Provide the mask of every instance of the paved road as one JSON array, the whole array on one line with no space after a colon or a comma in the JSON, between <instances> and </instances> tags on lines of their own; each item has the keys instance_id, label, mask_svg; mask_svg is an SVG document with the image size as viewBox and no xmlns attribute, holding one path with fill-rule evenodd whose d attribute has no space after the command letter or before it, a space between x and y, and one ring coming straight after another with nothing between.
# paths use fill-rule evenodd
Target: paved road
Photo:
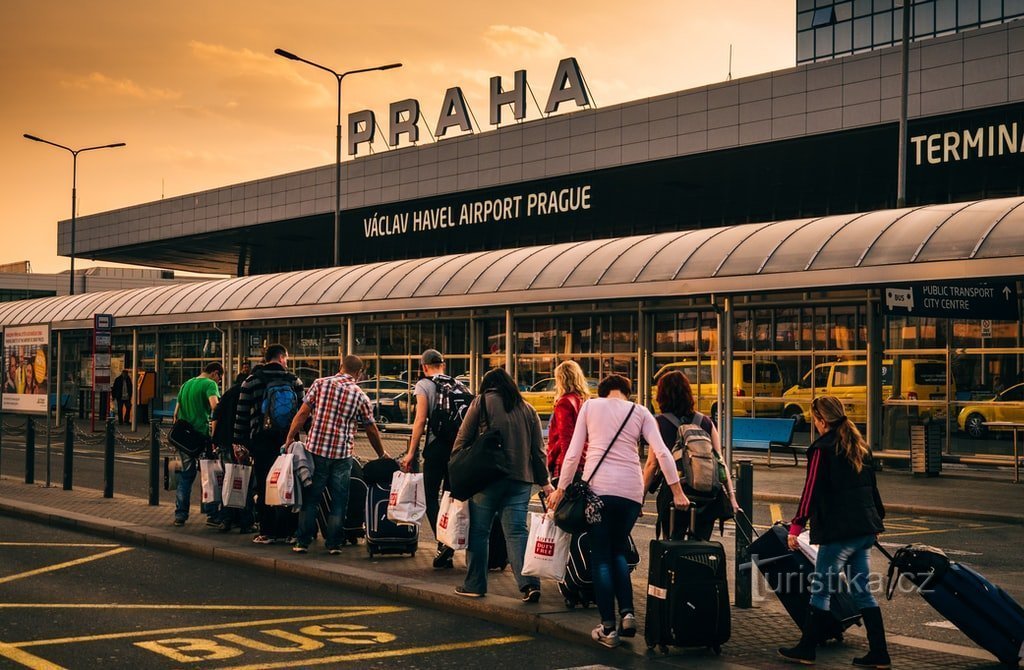
<instances>
[{"instance_id":1,"label":"paved road","mask_svg":"<svg viewBox=\"0 0 1024 670\"><path fill-rule=\"evenodd\" d=\"M528 658L530 668L563 668L605 664L623 668L644 666L644 660L524 633L483 621L421 609L310 582L282 578L243 567L233 567L149 549L121 546L86 535L0 516L0 668L165 668L187 666L249 668L346 667L371 668L510 668Z\"/></svg>"}]
</instances>

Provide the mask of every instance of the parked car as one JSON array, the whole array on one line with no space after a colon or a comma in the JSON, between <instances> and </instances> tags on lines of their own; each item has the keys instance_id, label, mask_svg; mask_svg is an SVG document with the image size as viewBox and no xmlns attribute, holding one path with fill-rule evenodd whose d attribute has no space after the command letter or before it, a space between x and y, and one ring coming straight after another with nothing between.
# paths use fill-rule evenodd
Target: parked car
<instances>
[{"instance_id":1,"label":"parked car","mask_svg":"<svg viewBox=\"0 0 1024 670\"><path fill-rule=\"evenodd\" d=\"M775 361L759 360L755 362L747 359L733 359L733 416L762 416L779 417L783 407L782 394L783 390L782 372ZM695 359L667 363L656 372L650 394L655 412L660 411L656 401L656 385L662 376L671 371L680 371L688 377L696 401L698 411L717 420L718 412L717 399L719 388L717 361L711 359L701 360L699 368Z\"/></svg>"},{"instance_id":2,"label":"parked car","mask_svg":"<svg viewBox=\"0 0 1024 670\"><path fill-rule=\"evenodd\" d=\"M1024 384L1018 384L1006 389L988 401L979 401L966 406L960 411L957 420L958 429L975 438L985 437L988 431L1009 430L1009 428L984 426L985 422L1007 422L1024 423Z\"/></svg>"},{"instance_id":3,"label":"parked car","mask_svg":"<svg viewBox=\"0 0 1024 670\"><path fill-rule=\"evenodd\" d=\"M552 376L541 380L537 382L527 390L522 392L523 399L532 406L537 411L539 415L546 416L551 415L553 411L556 389L555 380ZM587 378L587 383L592 395L596 395L599 380Z\"/></svg>"},{"instance_id":4,"label":"parked car","mask_svg":"<svg viewBox=\"0 0 1024 670\"><path fill-rule=\"evenodd\" d=\"M382 391L379 398L375 396L370 397L376 419L379 424L384 425L391 423L397 423L404 424L411 423L415 415L414 396L412 390L408 389L395 393Z\"/></svg>"}]
</instances>

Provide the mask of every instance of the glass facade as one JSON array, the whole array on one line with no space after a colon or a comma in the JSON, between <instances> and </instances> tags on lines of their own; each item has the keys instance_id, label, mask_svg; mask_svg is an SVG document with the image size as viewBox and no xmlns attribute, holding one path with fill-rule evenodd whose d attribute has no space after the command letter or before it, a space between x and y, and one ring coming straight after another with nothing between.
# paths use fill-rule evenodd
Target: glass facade
<instances>
[{"instance_id":1,"label":"glass facade","mask_svg":"<svg viewBox=\"0 0 1024 670\"><path fill-rule=\"evenodd\" d=\"M797 64L831 59L840 56L892 46L900 42L902 35L903 7L910 0L797 0ZM1024 0L912 0L911 7L911 36L914 41L1000 23L1024 17Z\"/></svg>"}]
</instances>

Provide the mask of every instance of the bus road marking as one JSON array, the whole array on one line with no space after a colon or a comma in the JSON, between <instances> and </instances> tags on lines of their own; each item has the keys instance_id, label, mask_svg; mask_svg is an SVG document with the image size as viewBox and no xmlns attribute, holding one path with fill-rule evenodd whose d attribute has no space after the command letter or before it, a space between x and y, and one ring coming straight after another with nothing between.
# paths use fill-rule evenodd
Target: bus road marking
<instances>
[{"instance_id":1,"label":"bus road marking","mask_svg":"<svg viewBox=\"0 0 1024 670\"><path fill-rule=\"evenodd\" d=\"M13 645L0 642L0 658L5 658L19 664L34 670L64 670L62 666L57 665L24 651Z\"/></svg>"},{"instance_id":2,"label":"bus road marking","mask_svg":"<svg viewBox=\"0 0 1024 670\"><path fill-rule=\"evenodd\" d=\"M132 547L121 547L95 555L40 568L21 573L0 578L0 584L8 583L13 581L75 566L127 552L132 550Z\"/></svg>"}]
</instances>

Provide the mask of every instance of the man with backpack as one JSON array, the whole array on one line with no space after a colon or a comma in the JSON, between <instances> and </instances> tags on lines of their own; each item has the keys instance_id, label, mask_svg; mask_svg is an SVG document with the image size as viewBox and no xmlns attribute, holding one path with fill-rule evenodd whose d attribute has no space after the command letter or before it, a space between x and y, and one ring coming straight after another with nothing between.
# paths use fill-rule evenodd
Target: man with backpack
<instances>
[{"instance_id":1,"label":"man with backpack","mask_svg":"<svg viewBox=\"0 0 1024 670\"><path fill-rule=\"evenodd\" d=\"M426 496L426 512L431 528L435 533L442 489L447 486L448 463L456 437L466 411L473 399L473 395L459 382L446 374L446 366L442 355L436 349L427 349L421 356L423 376L415 385L416 413L408 450L401 463L402 469L406 471L414 471L421 437L426 436L426 445L423 450L423 471ZM433 563L434 569L448 569L453 567L454 550L438 542L438 548Z\"/></svg>"},{"instance_id":2,"label":"man with backpack","mask_svg":"<svg viewBox=\"0 0 1024 670\"><path fill-rule=\"evenodd\" d=\"M279 453L293 419L299 408L303 395L303 383L287 369L288 351L282 344L272 344L265 350L263 367L248 377L241 385L234 424L234 449L236 453L249 453L253 460L253 472L258 500L256 509L261 531L252 541L258 544L270 544L287 541L292 538L296 524L295 515L287 508L266 506L265 480Z\"/></svg>"},{"instance_id":3,"label":"man with backpack","mask_svg":"<svg viewBox=\"0 0 1024 670\"><path fill-rule=\"evenodd\" d=\"M312 482L304 494L293 552L306 554L316 528L317 511L325 489L329 490L331 503L325 535L325 545L331 555L341 554L342 527L347 509L353 460L352 455L356 427L362 427L379 458L387 458L373 416L372 406L369 399L356 382L363 365L362 360L356 355L346 355L343 360L341 372L334 376L320 378L313 382L290 426L284 444L288 445L297 438L305 422L311 418L305 449L313 462Z\"/></svg>"},{"instance_id":4,"label":"man with backpack","mask_svg":"<svg viewBox=\"0 0 1024 670\"><path fill-rule=\"evenodd\" d=\"M180 388L172 420L187 422L200 437L205 445L203 452L208 451L209 443L211 414L218 404L220 393L219 384L223 375L223 366L218 361L207 365L201 374L185 382ZM199 460L204 453L187 454L181 449L177 449L181 464L176 495L173 526L184 526L189 516L191 491L199 468ZM206 522L210 525L218 525L216 519L212 515Z\"/></svg>"}]
</instances>

